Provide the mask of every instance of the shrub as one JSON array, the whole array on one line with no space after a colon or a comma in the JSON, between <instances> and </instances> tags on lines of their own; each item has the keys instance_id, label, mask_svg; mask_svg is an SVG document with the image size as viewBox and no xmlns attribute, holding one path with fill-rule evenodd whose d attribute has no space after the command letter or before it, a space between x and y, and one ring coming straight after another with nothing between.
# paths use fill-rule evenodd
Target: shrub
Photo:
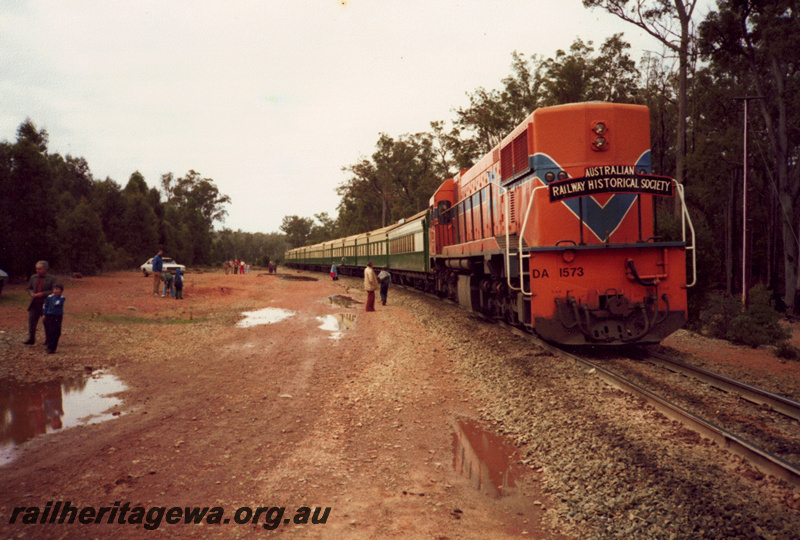
<instances>
[{"instance_id":1,"label":"shrub","mask_svg":"<svg viewBox=\"0 0 800 540\"><path fill-rule=\"evenodd\" d=\"M730 296L718 295L711 295L705 305L705 307L700 312L699 318L703 332L711 337L722 339L727 339L732 327L732 322L742 314L743 307L740 301L736 298Z\"/></svg>"},{"instance_id":2,"label":"shrub","mask_svg":"<svg viewBox=\"0 0 800 540\"><path fill-rule=\"evenodd\" d=\"M774 353L777 357L782 358L789 360L800 360L800 350L793 346L787 341L781 341L777 346Z\"/></svg>"},{"instance_id":3,"label":"shrub","mask_svg":"<svg viewBox=\"0 0 800 540\"><path fill-rule=\"evenodd\" d=\"M760 284L750 289L750 304L748 309L733 319L730 323L730 327L727 333L726 338L737 343L745 344L754 348L764 344L775 344L789 337L789 332L779 325L780 314L773 309L771 302L771 294L767 288Z\"/></svg>"}]
</instances>

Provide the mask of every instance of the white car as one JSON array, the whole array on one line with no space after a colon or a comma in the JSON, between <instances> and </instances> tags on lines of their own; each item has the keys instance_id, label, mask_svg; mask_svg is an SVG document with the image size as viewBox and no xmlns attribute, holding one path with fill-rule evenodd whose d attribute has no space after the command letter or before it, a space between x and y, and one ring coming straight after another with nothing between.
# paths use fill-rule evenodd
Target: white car
<instances>
[{"instance_id":1,"label":"white car","mask_svg":"<svg viewBox=\"0 0 800 540\"><path fill-rule=\"evenodd\" d=\"M7 273L1 270L0 271L0 292L1 294L5 281L7 281L9 277Z\"/></svg>"},{"instance_id":2,"label":"white car","mask_svg":"<svg viewBox=\"0 0 800 540\"><path fill-rule=\"evenodd\" d=\"M185 266L177 263L171 258L163 257L163 262L162 271L168 271L174 274L175 270L179 268L183 272L181 273L185 272ZM152 266L153 260L152 258L140 266L140 268L146 278L149 274L153 272L153 268Z\"/></svg>"}]
</instances>

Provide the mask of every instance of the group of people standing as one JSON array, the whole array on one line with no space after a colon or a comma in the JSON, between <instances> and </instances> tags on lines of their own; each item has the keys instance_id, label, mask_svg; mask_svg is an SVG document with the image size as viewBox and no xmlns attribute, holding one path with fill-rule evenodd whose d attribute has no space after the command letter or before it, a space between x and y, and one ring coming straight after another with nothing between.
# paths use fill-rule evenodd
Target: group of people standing
<instances>
[{"instance_id":1,"label":"group of people standing","mask_svg":"<svg viewBox=\"0 0 800 540\"><path fill-rule=\"evenodd\" d=\"M36 332L39 321L42 317L45 333L45 341L44 346L49 354L55 353L61 333L65 299L63 295L64 286L57 281L56 277L48 273L49 263L43 260L36 263L34 275L30 278L27 291L31 299L28 309L28 339L22 343L26 345L34 345Z\"/></svg>"},{"instance_id":2,"label":"group of people standing","mask_svg":"<svg viewBox=\"0 0 800 540\"><path fill-rule=\"evenodd\" d=\"M375 291L380 290L381 303L385 306L387 302L388 290L391 283L391 275L388 271L388 267L383 267L380 273L376 275L373 262L369 261L364 273L364 288L367 293L366 312L375 311Z\"/></svg>"},{"instance_id":3,"label":"group of people standing","mask_svg":"<svg viewBox=\"0 0 800 540\"><path fill-rule=\"evenodd\" d=\"M56 281L56 277L48 273L49 266L47 261L38 261L36 265L36 273L30 278L27 290L31 300L28 309L28 339L22 342L27 345L35 345L35 335L39 320L44 317L45 345L48 353L55 353L61 334L65 300L63 294L64 286ZM152 262L153 280L153 293L157 296L166 297L168 290L174 299L183 299L183 277L181 269L177 268L174 275L163 269L163 250L159 250ZM379 290L382 305L386 305L389 286L393 282L386 266L376 275L373 262L369 261L364 272L364 288L367 293L366 312L375 311L375 291ZM223 266L227 275L231 269L236 273L247 273L249 266L243 261L225 261ZM331 268L331 276L334 281L338 279L339 265L333 264ZM276 264L269 262L269 272L273 273L277 268Z\"/></svg>"},{"instance_id":4,"label":"group of people standing","mask_svg":"<svg viewBox=\"0 0 800 540\"><path fill-rule=\"evenodd\" d=\"M383 267L378 275L376 275L373 262L369 260L364 272L364 288L367 293L366 312L375 311L375 291L379 290L382 305L386 306L389 287L392 283L392 279L387 267ZM330 270L330 275L333 281L337 281L339 274L339 264L333 263Z\"/></svg>"},{"instance_id":5,"label":"group of people standing","mask_svg":"<svg viewBox=\"0 0 800 540\"><path fill-rule=\"evenodd\" d=\"M223 268L226 275L232 272L234 274L240 274L244 275L250 272L250 265L243 260L234 259L236 260L226 260L223 264Z\"/></svg>"},{"instance_id":6,"label":"group of people standing","mask_svg":"<svg viewBox=\"0 0 800 540\"><path fill-rule=\"evenodd\" d=\"M154 278L153 285L153 291L154 295L158 296L160 291L160 297L166 297L168 291L171 297L178 300L183 299L183 276L180 268L176 268L175 275L163 268L163 250L159 250L157 254L152 261L152 269Z\"/></svg>"},{"instance_id":7,"label":"group of people standing","mask_svg":"<svg viewBox=\"0 0 800 540\"><path fill-rule=\"evenodd\" d=\"M236 274L250 274L250 265L243 260L233 259L235 260L226 260L223 264L223 268L226 275L231 273ZM270 261L267 266L269 274L277 273L277 263Z\"/></svg>"}]
</instances>

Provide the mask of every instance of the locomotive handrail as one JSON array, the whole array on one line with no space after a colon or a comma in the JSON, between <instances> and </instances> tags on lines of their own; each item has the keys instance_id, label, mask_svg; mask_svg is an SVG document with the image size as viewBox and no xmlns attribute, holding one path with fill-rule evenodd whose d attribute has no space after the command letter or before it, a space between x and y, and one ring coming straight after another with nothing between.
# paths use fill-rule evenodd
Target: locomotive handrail
<instances>
[{"instance_id":1,"label":"locomotive handrail","mask_svg":"<svg viewBox=\"0 0 800 540\"><path fill-rule=\"evenodd\" d=\"M509 229L510 205L509 188L502 186L498 177L496 181L492 180L490 183L496 185L498 189L498 196L505 195L505 214L504 218L505 224L505 267L507 270L506 275L507 285L510 290L517 291L522 291L524 295L524 277L522 263L522 241L520 240L519 252L520 264L520 287L513 286L511 282L510 265L510 234Z\"/></svg>"},{"instance_id":2,"label":"locomotive handrail","mask_svg":"<svg viewBox=\"0 0 800 540\"><path fill-rule=\"evenodd\" d=\"M528 253L527 255L523 253L523 248L524 234L526 230L530 212L534 202L537 191L548 188L547 184L534 188L530 197L528 207L526 210L525 217L522 228L519 234L519 252L520 290L524 296L532 296L532 291L525 291L524 286L524 259L530 259L532 254Z\"/></svg>"},{"instance_id":3,"label":"locomotive handrail","mask_svg":"<svg viewBox=\"0 0 800 540\"><path fill-rule=\"evenodd\" d=\"M510 267L510 250L509 246L510 242L509 224L510 208L510 198L508 195L509 189L501 185L499 180L490 182L498 187L498 196L505 195L505 214L504 218L505 224L505 262L507 285L510 290L520 291L522 287L514 287L511 283L511 276L509 271ZM522 274L520 271L521 279L522 282ZM500 190L504 190L501 193Z\"/></svg>"},{"instance_id":4,"label":"locomotive handrail","mask_svg":"<svg viewBox=\"0 0 800 540\"><path fill-rule=\"evenodd\" d=\"M686 224L688 223L690 229L692 242L690 246L684 247L687 251L691 250L692 256L692 280L691 285L687 283L686 288L689 288L695 285L697 280L696 271L696 250L695 231L690 217L687 210L684 195L684 186L673 179L677 189L676 190L681 200L682 214L682 236L684 244L686 244Z\"/></svg>"},{"instance_id":5,"label":"locomotive handrail","mask_svg":"<svg viewBox=\"0 0 800 540\"><path fill-rule=\"evenodd\" d=\"M682 227L682 240L687 251L691 251L692 259L692 279L691 283L687 283L684 287L689 288L696 284L696 245L695 230L686 206L683 186L673 179L673 181L676 186L676 191L681 201L682 215L681 223ZM531 296L533 291L525 291L524 286L524 277L523 266L525 258L530 258L531 254L523 255L523 248L524 234L526 230L531 209L533 205L537 191L547 189L548 185L535 187L531 194L523 223L522 228L519 232L519 258L520 288L512 287L510 283L510 273L507 277L510 289L521 291L524 295ZM508 242L509 238L508 227L508 208L506 214L506 268L509 268L509 251ZM688 223L691 240L691 245L687 245L686 227ZM506 197L506 202L508 206L508 197Z\"/></svg>"}]
</instances>

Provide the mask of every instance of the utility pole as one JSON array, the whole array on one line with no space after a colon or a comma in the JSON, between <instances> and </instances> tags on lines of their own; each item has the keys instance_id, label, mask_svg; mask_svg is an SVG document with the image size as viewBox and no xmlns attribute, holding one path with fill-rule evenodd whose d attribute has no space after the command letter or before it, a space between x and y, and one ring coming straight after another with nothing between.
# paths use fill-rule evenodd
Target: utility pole
<instances>
[{"instance_id":1,"label":"utility pole","mask_svg":"<svg viewBox=\"0 0 800 540\"><path fill-rule=\"evenodd\" d=\"M742 241L742 302L746 309L748 307L747 272L747 193L748 149L748 130L747 126L748 118L748 104L750 100L763 99L763 97L757 96L734 97L734 100L742 100L744 104L743 143L743 194Z\"/></svg>"}]
</instances>

